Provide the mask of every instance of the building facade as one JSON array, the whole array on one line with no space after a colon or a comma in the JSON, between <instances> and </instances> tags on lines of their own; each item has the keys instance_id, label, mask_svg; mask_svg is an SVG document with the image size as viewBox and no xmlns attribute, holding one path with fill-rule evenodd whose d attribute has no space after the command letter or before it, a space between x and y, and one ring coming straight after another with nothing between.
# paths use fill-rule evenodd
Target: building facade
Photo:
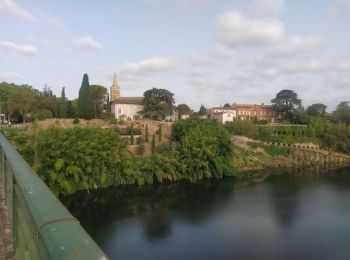
<instances>
[{"instance_id":1,"label":"building facade","mask_svg":"<svg viewBox=\"0 0 350 260\"><path fill-rule=\"evenodd\" d=\"M143 110L144 106L143 107L143 102L144 98L142 97L121 97L120 87L119 86L117 82L116 75L114 74L113 82L111 87L110 88L110 97L111 109L111 113L114 114L115 118L118 118L133 119L140 116L138 112Z\"/></svg>"},{"instance_id":2,"label":"building facade","mask_svg":"<svg viewBox=\"0 0 350 260\"><path fill-rule=\"evenodd\" d=\"M233 107L214 107L210 109L209 110L210 118L211 118L218 121L219 123L224 124L227 122L231 122L237 117L236 113L236 109Z\"/></svg>"},{"instance_id":3,"label":"building facade","mask_svg":"<svg viewBox=\"0 0 350 260\"><path fill-rule=\"evenodd\" d=\"M263 120L268 122L269 123L275 123L276 121L276 112L273 107L272 105L268 105L244 104L236 104L234 105L236 110L237 118L244 120L245 119L255 119L259 121Z\"/></svg>"}]
</instances>

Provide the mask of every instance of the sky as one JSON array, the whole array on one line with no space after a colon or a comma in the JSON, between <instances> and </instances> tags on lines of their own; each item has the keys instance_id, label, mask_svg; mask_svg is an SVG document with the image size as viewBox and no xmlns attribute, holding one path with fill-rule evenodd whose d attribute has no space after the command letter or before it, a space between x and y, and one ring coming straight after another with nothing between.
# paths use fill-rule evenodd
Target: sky
<instances>
[{"instance_id":1,"label":"sky","mask_svg":"<svg viewBox=\"0 0 350 260\"><path fill-rule=\"evenodd\" d=\"M197 111L201 103L207 107L218 106L230 103L268 104L281 89L293 89L306 107L314 103L323 103L328 106L328 111L334 110L341 101L350 101L350 0L164 0L100 1L86 0L62 1L40 0L29 1L19 0L0 0L0 81L28 84L41 91L45 85L50 86L56 95L60 96L62 87L66 87L66 94L70 99L77 98L83 75L88 73L90 84L98 84L109 88L116 72L122 96L142 96L143 92L153 87L167 89L175 94L176 104L185 103Z\"/></svg>"}]
</instances>

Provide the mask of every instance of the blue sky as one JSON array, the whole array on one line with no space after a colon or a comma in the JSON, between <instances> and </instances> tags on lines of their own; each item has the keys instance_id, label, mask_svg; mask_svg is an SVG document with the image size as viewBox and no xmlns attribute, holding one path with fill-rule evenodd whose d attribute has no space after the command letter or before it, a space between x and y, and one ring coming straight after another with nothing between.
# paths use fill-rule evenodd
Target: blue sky
<instances>
[{"instance_id":1,"label":"blue sky","mask_svg":"<svg viewBox=\"0 0 350 260\"><path fill-rule=\"evenodd\" d=\"M287 88L296 91L306 106L316 102L321 102L327 105L331 112L340 101L350 100L350 0L312 0L306 1L276 0L179 0L87 1L0 0L0 81L14 82L20 84L29 84L41 91L46 83L59 96L64 85L68 98L76 98L80 87L83 73L88 73L91 84L100 84L109 88L114 71L118 75L122 96L141 96L147 89L155 87L168 89L174 93L177 104L185 102L195 110L202 104L208 107L232 103L269 103L279 90Z\"/></svg>"}]
</instances>

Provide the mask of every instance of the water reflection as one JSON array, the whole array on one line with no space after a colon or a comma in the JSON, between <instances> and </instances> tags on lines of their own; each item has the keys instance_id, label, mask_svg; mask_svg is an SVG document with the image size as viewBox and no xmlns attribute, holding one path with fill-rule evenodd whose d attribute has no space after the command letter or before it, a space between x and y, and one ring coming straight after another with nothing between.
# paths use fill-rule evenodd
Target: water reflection
<instances>
[{"instance_id":1,"label":"water reflection","mask_svg":"<svg viewBox=\"0 0 350 260\"><path fill-rule=\"evenodd\" d=\"M196 184L180 183L138 187L134 186L112 188L93 191L89 193L81 192L62 199L73 215L78 218L89 233L113 259L233 259L345 259L345 255L350 253L346 242L350 236L350 207L348 201L350 193L350 169L342 169L328 172L323 169L294 169L279 172L251 173L252 177L245 179L227 179L219 181L207 181ZM256 184L252 184L255 175Z\"/></svg>"}]
</instances>

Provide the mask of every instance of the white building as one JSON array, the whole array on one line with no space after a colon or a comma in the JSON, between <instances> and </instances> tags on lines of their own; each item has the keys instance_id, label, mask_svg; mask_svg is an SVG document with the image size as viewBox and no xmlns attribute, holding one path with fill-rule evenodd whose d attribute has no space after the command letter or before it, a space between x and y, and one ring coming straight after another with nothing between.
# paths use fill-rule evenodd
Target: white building
<instances>
[{"instance_id":1,"label":"white building","mask_svg":"<svg viewBox=\"0 0 350 260\"><path fill-rule=\"evenodd\" d=\"M143 103L144 97L121 97L120 92L120 88L117 82L116 75L114 75L112 86L111 85L110 91L111 113L115 115L115 118L120 118L133 119L136 117L141 116L137 113L144 109Z\"/></svg>"},{"instance_id":2,"label":"white building","mask_svg":"<svg viewBox=\"0 0 350 260\"><path fill-rule=\"evenodd\" d=\"M231 107L214 107L210 109L209 110L210 118L218 121L219 123L224 124L227 122L232 122L237 116L237 112L235 108Z\"/></svg>"}]
</instances>

